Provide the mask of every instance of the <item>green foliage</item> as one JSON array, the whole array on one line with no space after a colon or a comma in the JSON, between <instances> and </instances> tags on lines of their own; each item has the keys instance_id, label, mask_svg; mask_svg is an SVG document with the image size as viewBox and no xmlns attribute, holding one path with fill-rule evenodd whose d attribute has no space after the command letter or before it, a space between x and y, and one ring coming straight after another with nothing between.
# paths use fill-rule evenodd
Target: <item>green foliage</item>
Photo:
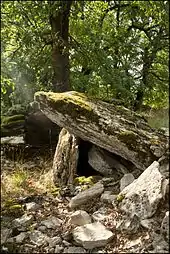
<instances>
[{"instance_id":1,"label":"green foliage","mask_svg":"<svg viewBox=\"0 0 170 254\"><path fill-rule=\"evenodd\" d=\"M70 23L69 32L70 74L70 78L72 89L78 91L83 92L101 99L108 100L115 98L121 99L125 101L127 106L132 106L136 98L137 91L141 89L144 93L144 104L159 108L167 106L168 88L168 59L169 33L168 29L169 5L169 1L136 1L73 1L69 19ZM1 33L2 43L1 51L2 55L1 63L2 67L1 80L1 103L3 111L16 104L22 104L26 105L33 100L33 96L36 91L41 90L48 91L52 90L52 78L53 74L52 61L52 33L49 19L50 15L60 11L60 1L54 1L52 4L47 1L4 1L1 3L2 13L2 29ZM144 82L144 69L147 65L146 79ZM58 34L56 38L60 39Z\"/></svg>"}]
</instances>

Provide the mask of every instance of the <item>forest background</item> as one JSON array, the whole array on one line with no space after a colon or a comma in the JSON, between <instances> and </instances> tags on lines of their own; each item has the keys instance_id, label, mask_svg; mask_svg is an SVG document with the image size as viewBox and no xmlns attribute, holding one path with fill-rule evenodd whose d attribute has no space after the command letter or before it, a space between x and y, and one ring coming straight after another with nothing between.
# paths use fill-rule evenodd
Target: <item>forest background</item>
<instances>
[{"instance_id":1,"label":"forest background","mask_svg":"<svg viewBox=\"0 0 170 254\"><path fill-rule=\"evenodd\" d=\"M136 111L146 112L152 119L152 123L154 127L168 126L169 70L168 66L169 60L169 1L133 1L109 0L107 1L1 1L1 115L8 115L12 108L20 106L26 108L33 99L34 93L39 90L59 92L75 90L109 102L119 101L127 107Z\"/></svg>"}]
</instances>

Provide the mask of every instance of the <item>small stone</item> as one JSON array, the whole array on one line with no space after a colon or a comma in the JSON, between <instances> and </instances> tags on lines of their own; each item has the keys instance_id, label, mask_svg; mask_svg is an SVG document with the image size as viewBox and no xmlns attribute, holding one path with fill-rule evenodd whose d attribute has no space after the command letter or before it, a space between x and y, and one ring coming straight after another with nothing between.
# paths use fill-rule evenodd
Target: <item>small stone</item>
<instances>
[{"instance_id":1,"label":"small stone","mask_svg":"<svg viewBox=\"0 0 170 254\"><path fill-rule=\"evenodd\" d=\"M49 237L41 232L37 230L34 230L36 231L31 232L29 236L30 238L31 242L38 246L40 246L49 241Z\"/></svg>"},{"instance_id":2,"label":"small stone","mask_svg":"<svg viewBox=\"0 0 170 254\"><path fill-rule=\"evenodd\" d=\"M67 242L69 241L63 240L62 243L65 244L63 245L67 247L71 245L71 243Z\"/></svg>"},{"instance_id":3,"label":"small stone","mask_svg":"<svg viewBox=\"0 0 170 254\"><path fill-rule=\"evenodd\" d=\"M145 227L143 228L151 229L153 225L153 219L144 219L140 221L141 226Z\"/></svg>"},{"instance_id":4,"label":"small stone","mask_svg":"<svg viewBox=\"0 0 170 254\"><path fill-rule=\"evenodd\" d=\"M28 236L27 232L21 232L20 234L15 237L16 243L21 243L25 240L24 239L28 237Z\"/></svg>"},{"instance_id":5,"label":"small stone","mask_svg":"<svg viewBox=\"0 0 170 254\"><path fill-rule=\"evenodd\" d=\"M58 236L54 236L56 237L50 238L48 239L49 247L55 247L56 245L61 243L62 241L62 239Z\"/></svg>"},{"instance_id":6,"label":"small stone","mask_svg":"<svg viewBox=\"0 0 170 254\"><path fill-rule=\"evenodd\" d=\"M63 253L86 253L86 250L81 247L67 247L69 248L65 248Z\"/></svg>"},{"instance_id":7,"label":"small stone","mask_svg":"<svg viewBox=\"0 0 170 254\"><path fill-rule=\"evenodd\" d=\"M22 227L26 227L29 226L32 222L34 218L33 219L33 215L28 215L24 214L21 218L17 218L12 221L13 226L18 228L24 226Z\"/></svg>"},{"instance_id":8,"label":"small stone","mask_svg":"<svg viewBox=\"0 0 170 254\"><path fill-rule=\"evenodd\" d=\"M40 223L50 229L55 229L55 228L60 226L62 222L63 221L53 216L52 216L46 220L45 220Z\"/></svg>"},{"instance_id":9,"label":"small stone","mask_svg":"<svg viewBox=\"0 0 170 254\"><path fill-rule=\"evenodd\" d=\"M117 220L116 229L119 230L121 232L127 233L128 234L132 234L137 233L138 229L139 229L140 223L138 218L135 214L132 218L125 216L118 221Z\"/></svg>"},{"instance_id":10,"label":"small stone","mask_svg":"<svg viewBox=\"0 0 170 254\"><path fill-rule=\"evenodd\" d=\"M101 196L101 201L103 202L112 204L112 202L114 202L115 198L116 200L117 195L112 195L112 193L111 195L112 191L105 191Z\"/></svg>"},{"instance_id":11,"label":"small stone","mask_svg":"<svg viewBox=\"0 0 170 254\"><path fill-rule=\"evenodd\" d=\"M103 221L106 217L107 216L98 211L97 211L93 213L92 216L93 220L96 221Z\"/></svg>"},{"instance_id":12,"label":"small stone","mask_svg":"<svg viewBox=\"0 0 170 254\"><path fill-rule=\"evenodd\" d=\"M38 204L34 202L29 202L31 203L26 203L26 209L29 211L34 211L39 209L40 208L40 204L39 206Z\"/></svg>"},{"instance_id":13,"label":"small stone","mask_svg":"<svg viewBox=\"0 0 170 254\"><path fill-rule=\"evenodd\" d=\"M90 188L86 190L81 192L71 199L70 204L69 202L69 207L72 208L76 208L78 206L82 205L86 203L90 200L100 195L104 191L104 187L103 184L99 183L96 183L95 185Z\"/></svg>"},{"instance_id":14,"label":"small stone","mask_svg":"<svg viewBox=\"0 0 170 254\"><path fill-rule=\"evenodd\" d=\"M59 245L56 245L54 253L61 253L64 249L64 247Z\"/></svg>"},{"instance_id":15,"label":"small stone","mask_svg":"<svg viewBox=\"0 0 170 254\"><path fill-rule=\"evenodd\" d=\"M121 178L120 183L120 191L121 191L127 186L132 183L135 179L133 175L134 174L129 173L127 174L126 174Z\"/></svg>"},{"instance_id":16,"label":"small stone","mask_svg":"<svg viewBox=\"0 0 170 254\"><path fill-rule=\"evenodd\" d=\"M10 235L11 235L12 231L11 229L7 228L1 228L1 245L5 243Z\"/></svg>"},{"instance_id":17,"label":"small stone","mask_svg":"<svg viewBox=\"0 0 170 254\"><path fill-rule=\"evenodd\" d=\"M113 237L114 236L112 232L107 229L106 228L106 227L99 222L94 222L94 223L83 225L85 226L80 226L73 229L73 237L75 241L77 244L81 244L85 249L92 249L96 247L102 247L106 245Z\"/></svg>"},{"instance_id":18,"label":"small stone","mask_svg":"<svg viewBox=\"0 0 170 254\"><path fill-rule=\"evenodd\" d=\"M39 231L44 232L46 231L46 226L42 226L44 225L40 226L36 229Z\"/></svg>"},{"instance_id":19,"label":"small stone","mask_svg":"<svg viewBox=\"0 0 170 254\"><path fill-rule=\"evenodd\" d=\"M169 239L169 211L166 212L161 224L161 234L165 236L165 239Z\"/></svg>"},{"instance_id":20,"label":"small stone","mask_svg":"<svg viewBox=\"0 0 170 254\"><path fill-rule=\"evenodd\" d=\"M91 219L89 215L86 211L81 210L77 210L79 211L76 211L72 214L69 222L72 224L80 226L83 225L90 223L91 223Z\"/></svg>"}]
</instances>

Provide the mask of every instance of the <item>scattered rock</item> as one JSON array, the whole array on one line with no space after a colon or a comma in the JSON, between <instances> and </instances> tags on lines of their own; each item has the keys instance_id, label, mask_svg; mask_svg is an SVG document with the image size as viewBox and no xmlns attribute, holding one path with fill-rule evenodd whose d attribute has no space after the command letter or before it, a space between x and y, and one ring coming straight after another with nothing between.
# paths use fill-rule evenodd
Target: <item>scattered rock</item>
<instances>
[{"instance_id":1,"label":"scattered rock","mask_svg":"<svg viewBox=\"0 0 170 254\"><path fill-rule=\"evenodd\" d=\"M29 236L32 243L38 246L40 246L48 242L49 241L49 237L41 232L37 230L36 230L32 232L31 232Z\"/></svg>"},{"instance_id":2,"label":"scattered rock","mask_svg":"<svg viewBox=\"0 0 170 254\"><path fill-rule=\"evenodd\" d=\"M33 215L29 215L25 214L20 218L18 218L14 219L12 223L14 228L16 228L21 231L24 231L25 229L25 227L27 227L32 223L34 218L33 219Z\"/></svg>"},{"instance_id":3,"label":"scattered rock","mask_svg":"<svg viewBox=\"0 0 170 254\"><path fill-rule=\"evenodd\" d=\"M106 227L99 222L93 222L95 223L87 224L83 226L76 227L73 231L73 237L75 241L77 244L81 244L85 249L92 249L96 247L101 247L106 245L113 237L114 236L112 232L105 228Z\"/></svg>"},{"instance_id":4,"label":"scattered rock","mask_svg":"<svg viewBox=\"0 0 170 254\"><path fill-rule=\"evenodd\" d=\"M99 209L99 210L93 213L92 216L93 220L96 221L103 221L106 217L105 210Z\"/></svg>"},{"instance_id":5,"label":"scattered rock","mask_svg":"<svg viewBox=\"0 0 170 254\"><path fill-rule=\"evenodd\" d=\"M7 240L10 235L11 235L12 231L11 229L7 228L1 228L1 244L4 244Z\"/></svg>"},{"instance_id":6,"label":"scattered rock","mask_svg":"<svg viewBox=\"0 0 170 254\"><path fill-rule=\"evenodd\" d=\"M24 239L28 237L28 236L27 232L21 232L20 234L15 237L16 243L21 243L25 240Z\"/></svg>"},{"instance_id":7,"label":"scattered rock","mask_svg":"<svg viewBox=\"0 0 170 254\"><path fill-rule=\"evenodd\" d=\"M58 236L54 236L56 237L50 238L48 239L49 247L53 248L54 247L62 242L62 239Z\"/></svg>"},{"instance_id":8,"label":"scattered rock","mask_svg":"<svg viewBox=\"0 0 170 254\"><path fill-rule=\"evenodd\" d=\"M156 211L159 203L161 199L165 196L167 182L166 184L165 180L167 179L163 179L163 177L159 171L159 163L156 161L154 161L139 177L138 179L134 180L131 184L124 188L122 192L118 195L117 199L119 199L119 206L121 210L130 215L131 219L134 215L136 215L141 219L150 218ZM121 199L118 198L121 197Z\"/></svg>"},{"instance_id":9,"label":"scattered rock","mask_svg":"<svg viewBox=\"0 0 170 254\"><path fill-rule=\"evenodd\" d=\"M56 245L54 253L61 253L64 249L64 247L59 245Z\"/></svg>"},{"instance_id":10,"label":"scattered rock","mask_svg":"<svg viewBox=\"0 0 170 254\"><path fill-rule=\"evenodd\" d=\"M45 232L47 228L45 227L47 226L42 226L44 225L40 226L37 228L38 231Z\"/></svg>"},{"instance_id":11,"label":"scattered rock","mask_svg":"<svg viewBox=\"0 0 170 254\"><path fill-rule=\"evenodd\" d=\"M67 247L69 248L65 248L63 253L86 253L86 250L81 247Z\"/></svg>"},{"instance_id":12,"label":"scattered rock","mask_svg":"<svg viewBox=\"0 0 170 254\"><path fill-rule=\"evenodd\" d=\"M75 211L71 216L70 219L70 223L74 224L75 225L80 226L91 223L91 219L89 215L86 211L81 210L77 210L79 211Z\"/></svg>"},{"instance_id":13,"label":"scattered rock","mask_svg":"<svg viewBox=\"0 0 170 254\"><path fill-rule=\"evenodd\" d=\"M135 215L131 218L125 215L124 217L119 220L118 221L116 225L116 229L120 231L128 234L132 234L137 233L138 229L139 229L140 223L139 218Z\"/></svg>"},{"instance_id":14,"label":"scattered rock","mask_svg":"<svg viewBox=\"0 0 170 254\"><path fill-rule=\"evenodd\" d=\"M144 219L140 221L141 226L142 226L147 229L151 229L153 225L154 221L153 219Z\"/></svg>"},{"instance_id":15,"label":"scattered rock","mask_svg":"<svg viewBox=\"0 0 170 254\"><path fill-rule=\"evenodd\" d=\"M121 191L127 186L132 183L135 179L133 175L134 174L129 173L127 174L126 174L121 178L120 183L120 191Z\"/></svg>"},{"instance_id":16,"label":"scattered rock","mask_svg":"<svg viewBox=\"0 0 170 254\"><path fill-rule=\"evenodd\" d=\"M161 234L164 235L166 240L170 239L169 238L169 211L166 212L161 225Z\"/></svg>"},{"instance_id":17,"label":"scattered rock","mask_svg":"<svg viewBox=\"0 0 170 254\"><path fill-rule=\"evenodd\" d=\"M46 220L45 220L40 223L50 229L55 229L55 228L60 226L62 224L62 220L59 219L53 216L50 217Z\"/></svg>"},{"instance_id":18,"label":"scattered rock","mask_svg":"<svg viewBox=\"0 0 170 254\"><path fill-rule=\"evenodd\" d=\"M40 205L34 202L29 202L31 203L26 203L26 209L29 211L34 211L39 209L40 207Z\"/></svg>"},{"instance_id":19,"label":"scattered rock","mask_svg":"<svg viewBox=\"0 0 170 254\"><path fill-rule=\"evenodd\" d=\"M116 200L117 195L110 194L113 192L111 191L105 191L101 196L101 201L103 202L112 204L112 202L114 202L115 198Z\"/></svg>"},{"instance_id":20,"label":"scattered rock","mask_svg":"<svg viewBox=\"0 0 170 254\"><path fill-rule=\"evenodd\" d=\"M62 241L63 245L67 247L71 245L71 243L67 242L69 241L64 240Z\"/></svg>"},{"instance_id":21,"label":"scattered rock","mask_svg":"<svg viewBox=\"0 0 170 254\"><path fill-rule=\"evenodd\" d=\"M95 185L88 189L78 194L74 197L71 199L70 204L69 203L70 208L76 208L76 207L86 203L87 202L92 199L100 195L104 190L104 186L100 183L96 183Z\"/></svg>"}]
</instances>

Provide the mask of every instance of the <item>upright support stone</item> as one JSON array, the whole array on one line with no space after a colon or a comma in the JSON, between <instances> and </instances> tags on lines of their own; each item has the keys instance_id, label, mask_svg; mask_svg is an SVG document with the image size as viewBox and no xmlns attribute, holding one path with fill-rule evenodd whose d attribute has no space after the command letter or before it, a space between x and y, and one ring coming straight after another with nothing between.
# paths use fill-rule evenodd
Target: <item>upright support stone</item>
<instances>
[{"instance_id":1,"label":"upright support stone","mask_svg":"<svg viewBox=\"0 0 170 254\"><path fill-rule=\"evenodd\" d=\"M59 138L54 157L53 164L53 178L54 184L64 185L71 184L72 184L77 167L78 157L78 138L72 134L71 134L64 128L63 128L60 133Z\"/></svg>"}]
</instances>

